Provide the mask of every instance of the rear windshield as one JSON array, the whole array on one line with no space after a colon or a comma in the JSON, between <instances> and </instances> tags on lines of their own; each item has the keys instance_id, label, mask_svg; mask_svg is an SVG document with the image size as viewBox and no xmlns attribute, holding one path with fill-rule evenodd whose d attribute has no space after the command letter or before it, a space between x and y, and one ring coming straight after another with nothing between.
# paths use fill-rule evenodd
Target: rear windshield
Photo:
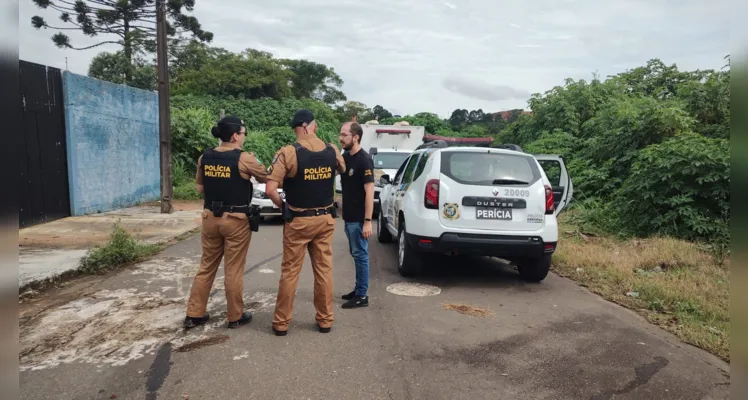
<instances>
[{"instance_id":1,"label":"rear windshield","mask_svg":"<svg viewBox=\"0 0 748 400\"><path fill-rule=\"evenodd\" d=\"M399 169L402 164L405 160L411 153L401 152L403 153L397 152L399 153L378 153L373 157L375 169Z\"/></svg>"},{"instance_id":2,"label":"rear windshield","mask_svg":"<svg viewBox=\"0 0 748 400\"><path fill-rule=\"evenodd\" d=\"M462 184L477 185L498 185L493 183L496 180L513 180L525 182L532 184L541 177L540 172L532 156L497 153L447 151L442 153L441 173ZM526 186L521 183L514 186Z\"/></svg>"}]
</instances>

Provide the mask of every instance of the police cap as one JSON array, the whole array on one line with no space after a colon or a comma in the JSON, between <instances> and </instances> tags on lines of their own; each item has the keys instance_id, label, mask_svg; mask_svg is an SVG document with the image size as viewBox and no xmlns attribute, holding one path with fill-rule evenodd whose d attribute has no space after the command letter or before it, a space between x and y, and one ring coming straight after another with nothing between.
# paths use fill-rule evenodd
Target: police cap
<instances>
[{"instance_id":1,"label":"police cap","mask_svg":"<svg viewBox=\"0 0 748 400\"><path fill-rule=\"evenodd\" d=\"M309 124L314 120L314 116L311 110L305 109L299 109L294 115L292 119L290 124L292 129L298 127L302 126L305 124Z\"/></svg>"}]
</instances>

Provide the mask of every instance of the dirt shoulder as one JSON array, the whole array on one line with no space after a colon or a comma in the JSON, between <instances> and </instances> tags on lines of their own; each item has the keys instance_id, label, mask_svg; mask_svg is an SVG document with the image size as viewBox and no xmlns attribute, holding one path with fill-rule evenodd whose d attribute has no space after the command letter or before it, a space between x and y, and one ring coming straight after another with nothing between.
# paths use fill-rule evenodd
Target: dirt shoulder
<instances>
[{"instance_id":1,"label":"dirt shoulder","mask_svg":"<svg viewBox=\"0 0 748 400\"><path fill-rule=\"evenodd\" d=\"M681 340L706 350L729 362L730 358L730 319L729 308L730 260L726 259L721 264L707 251L690 242L669 238L659 238L622 241L607 237L597 237L584 234L561 217L560 244L553 262L553 271L576 282L608 300L637 311L649 321L678 336Z\"/></svg>"}]
</instances>

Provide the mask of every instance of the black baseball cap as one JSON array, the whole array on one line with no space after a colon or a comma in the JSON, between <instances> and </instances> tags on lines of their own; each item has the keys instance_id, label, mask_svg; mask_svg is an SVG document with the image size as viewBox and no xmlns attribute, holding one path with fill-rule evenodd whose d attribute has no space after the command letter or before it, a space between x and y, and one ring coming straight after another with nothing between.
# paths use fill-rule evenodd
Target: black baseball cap
<instances>
[{"instance_id":1,"label":"black baseball cap","mask_svg":"<svg viewBox=\"0 0 748 400\"><path fill-rule=\"evenodd\" d=\"M219 124L226 124L237 125L243 127L244 125L243 121L239 118L235 116L229 115L230 116L226 116L219 121Z\"/></svg>"},{"instance_id":2,"label":"black baseball cap","mask_svg":"<svg viewBox=\"0 0 748 400\"><path fill-rule=\"evenodd\" d=\"M294 115L292 119L290 124L292 129L301 126L305 124L310 124L314 119L314 115L310 110L306 109L299 109Z\"/></svg>"}]
</instances>

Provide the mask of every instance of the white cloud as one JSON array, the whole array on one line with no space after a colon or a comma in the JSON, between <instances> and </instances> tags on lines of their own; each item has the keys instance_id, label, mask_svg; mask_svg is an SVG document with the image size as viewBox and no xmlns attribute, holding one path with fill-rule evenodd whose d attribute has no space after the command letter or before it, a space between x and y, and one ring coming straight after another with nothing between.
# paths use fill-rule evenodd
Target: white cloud
<instances>
[{"instance_id":1,"label":"white cloud","mask_svg":"<svg viewBox=\"0 0 748 400\"><path fill-rule=\"evenodd\" d=\"M471 0L435 2L431 0L398 1L394 0L275 0L271 2L247 2L243 0L196 0L195 15L206 30L214 33L214 45L238 52L249 47L271 52L279 57L306 58L333 66L345 82L343 89L351 99L405 113L431 111L447 118L455 108L498 110L525 107L530 93L546 91L566 78L589 79L596 70L602 77L638 66L655 57L684 69L721 68L724 56L730 52L730 25L734 0L716 0L712 3L693 0L611 0L603 2L590 0L487 1ZM20 1L20 55L22 59L65 68L65 56L72 71L85 74L91 58L100 51L113 50L117 46L105 46L87 51L59 50L49 40L54 31L37 31L29 25L31 17L39 12L30 0ZM71 32L71 40L79 45L97 43L78 32ZM44 16L51 22L59 18L55 13L45 12Z\"/></svg>"}]
</instances>

